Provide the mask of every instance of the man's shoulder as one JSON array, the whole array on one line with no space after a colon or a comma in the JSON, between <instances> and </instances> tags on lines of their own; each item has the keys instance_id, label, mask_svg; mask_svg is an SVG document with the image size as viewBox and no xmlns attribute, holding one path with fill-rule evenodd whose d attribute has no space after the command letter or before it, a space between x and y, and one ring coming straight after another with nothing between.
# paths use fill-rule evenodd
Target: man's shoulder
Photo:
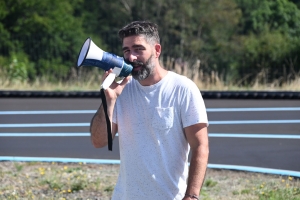
<instances>
[{"instance_id":1,"label":"man's shoulder","mask_svg":"<svg viewBox=\"0 0 300 200\"><path fill-rule=\"evenodd\" d=\"M183 87L192 87L197 85L189 78L183 75L170 71L169 70L170 79L174 81L172 82L176 85Z\"/></svg>"}]
</instances>

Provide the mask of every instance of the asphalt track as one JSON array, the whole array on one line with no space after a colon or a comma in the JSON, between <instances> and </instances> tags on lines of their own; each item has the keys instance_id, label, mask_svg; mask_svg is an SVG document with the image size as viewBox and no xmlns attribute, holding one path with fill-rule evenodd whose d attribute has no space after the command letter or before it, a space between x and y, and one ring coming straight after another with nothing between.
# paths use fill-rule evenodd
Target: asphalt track
<instances>
[{"instance_id":1,"label":"asphalt track","mask_svg":"<svg viewBox=\"0 0 300 200\"><path fill-rule=\"evenodd\" d=\"M231 99L205 99L210 124L209 129L210 150L209 167L216 168L226 168L242 170L287 174L300 177L300 100L279 100L261 99L257 100ZM0 160L43 161L86 161L106 163L119 163L118 137L115 138L112 153L106 148L96 149L91 145L89 134L89 123L95 111L99 105L99 100L95 98L16 98L0 98Z\"/></svg>"}]
</instances>

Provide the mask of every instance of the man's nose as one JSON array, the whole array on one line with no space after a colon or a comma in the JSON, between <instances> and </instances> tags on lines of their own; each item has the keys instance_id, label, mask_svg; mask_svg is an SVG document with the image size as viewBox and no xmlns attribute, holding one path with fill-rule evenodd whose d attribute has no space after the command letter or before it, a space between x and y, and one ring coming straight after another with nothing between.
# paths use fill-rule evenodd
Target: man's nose
<instances>
[{"instance_id":1,"label":"man's nose","mask_svg":"<svg viewBox=\"0 0 300 200\"><path fill-rule=\"evenodd\" d=\"M129 61L132 62L136 60L137 60L137 55L131 53L128 58Z\"/></svg>"}]
</instances>

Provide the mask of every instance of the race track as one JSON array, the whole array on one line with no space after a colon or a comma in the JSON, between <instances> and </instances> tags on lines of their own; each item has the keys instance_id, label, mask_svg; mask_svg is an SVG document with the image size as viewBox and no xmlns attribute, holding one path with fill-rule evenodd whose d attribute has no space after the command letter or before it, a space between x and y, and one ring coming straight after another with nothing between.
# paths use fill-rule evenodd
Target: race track
<instances>
[{"instance_id":1,"label":"race track","mask_svg":"<svg viewBox=\"0 0 300 200\"><path fill-rule=\"evenodd\" d=\"M213 99L205 99L209 121L209 131L210 149L209 166L222 168L238 166L237 169L265 169L265 172L272 171L287 172L300 177L300 100L270 100L263 99L259 100ZM56 98L0 98L0 160L34 160L34 158L42 160L55 161L59 159L63 161L71 160L84 160L91 159L114 163L119 160L118 136L115 139L112 153L106 149L95 149L91 144L89 136L89 123L99 104L99 100L95 98Z\"/></svg>"}]
</instances>

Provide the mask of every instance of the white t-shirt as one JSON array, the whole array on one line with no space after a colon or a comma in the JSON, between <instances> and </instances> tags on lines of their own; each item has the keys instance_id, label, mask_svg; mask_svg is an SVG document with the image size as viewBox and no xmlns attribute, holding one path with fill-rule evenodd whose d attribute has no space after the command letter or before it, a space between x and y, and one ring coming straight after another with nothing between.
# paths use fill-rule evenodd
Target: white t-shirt
<instances>
[{"instance_id":1,"label":"white t-shirt","mask_svg":"<svg viewBox=\"0 0 300 200\"><path fill-rule=\"evenodd\" d=\"M118 130L121 160L119 177L113 193L113 200L137 200L176 199L181 200L185 194L188 171L188 156L190 148L184 134L184 128L191 125L199 123L208 123L205 105L198 87L189 79L185 77L169 71L167 75L159 82L154 85L148 86L142 86L136 79L131 79L118 98L115 107L112 121L118 125Z\"/></svg>"}]
</instances>

